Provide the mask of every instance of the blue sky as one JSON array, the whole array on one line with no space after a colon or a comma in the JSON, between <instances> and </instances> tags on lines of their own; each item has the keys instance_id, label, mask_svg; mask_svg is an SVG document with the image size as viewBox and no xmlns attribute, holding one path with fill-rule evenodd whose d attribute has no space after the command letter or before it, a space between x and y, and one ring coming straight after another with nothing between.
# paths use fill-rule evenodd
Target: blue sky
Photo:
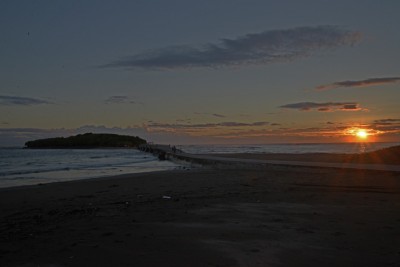
<instances>
[{"instance_id":1,"label":"blue sky","mask_svg":"<svg viewBox=\"0 0 400 267\"><path fill-rule=\"evenodd\" d=\"M86 132L111 132L139 135L149 140L166 143L258 143L281 142L326 142L351 140L352 131L357 128L366 128L375 141L400 141L400 92L400 37L398 33L400 2L395 0L373 1L315 1L258 1L254 0L207 1L9 1L0 1L0 31L2 38L0 45L0 145L20 145L27 140Z\"/></svg>"}]
</instances>

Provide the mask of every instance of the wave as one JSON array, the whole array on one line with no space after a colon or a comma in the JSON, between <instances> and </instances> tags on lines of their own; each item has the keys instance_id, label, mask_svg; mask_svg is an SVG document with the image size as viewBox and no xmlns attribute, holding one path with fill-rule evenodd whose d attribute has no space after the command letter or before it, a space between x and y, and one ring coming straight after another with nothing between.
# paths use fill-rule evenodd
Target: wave
<instances>
[{"instance_id":1,"label":"wave","mask_svg":"<svg viewBox=\"0 0 400 267\"><path fill-rule=\"evenodd\" d=\"M165 170L178 167L177 164L166 161L160 163L156 157L133 149L76 149L46 150L10 149L0 149L0 187L6 187L15 185L34 184L35 179L41 183L48 181L55 181L70 180L103 176L110 176L125 173L133 173L137 172Z\"/></svg>"}]
</instances>

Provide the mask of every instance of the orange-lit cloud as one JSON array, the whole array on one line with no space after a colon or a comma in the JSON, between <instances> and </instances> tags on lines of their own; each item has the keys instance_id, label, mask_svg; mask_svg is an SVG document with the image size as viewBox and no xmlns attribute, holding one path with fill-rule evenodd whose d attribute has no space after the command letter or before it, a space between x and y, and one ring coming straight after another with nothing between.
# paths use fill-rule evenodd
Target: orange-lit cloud
<instances>
[{"instance_id":1,"label":"orange-lit cloud","mask_svg":"<svg viewBox=\"0 0 400 267\"><path fill-rule=\"evenodd\" d=\"M386 119L382 121L388 121L393 122L389 125L379 125L375 122L379 120L364 124L350 123L345 124L341 123L328 122L319 127L276 127L279 125L265 122L247 123L238 123L234 122L224 123L211 123L186 125L178 124L149 124L147 130L151 132L156 132L160 133L165 132L183 135L196 136L206 136L213 138L229 139L233 142L236 140L250 140L254 138L265 141L272 140L285 140L289 139L293 140L305 138L309 141L313 141L317 142L323 140L334 140L338 141L349 136L354 136L358 129L364 129L370 137L385 136L390 136L394 137L400 134L400 120L390 119Z\"/></svg>"},{"instance_id":2,"label":"orange-lit cloud","mask_svg":"<svg viewBox=\"0 0 400 267\"><path fill-rule=\"evenodd\" d=\"M376 120L371 123L371 127L378 130L382 131L384 133L396 133L400 134L400 119L379 119L381 120Z\"/></svg>"},{"instance_id":3,"label":"orange-lit cloud","mask_svg":"<svg viewBox=\"0 0 400 267\"><path fill-rule=\"evenodd\" d=\"M25 128L0 128L0 145L18 145L22 146L24 142L35 139L62 136L68 136L86 132L99 133L110 133L139 136L151 141L174 143L178 144L187 143L217 143L221 142L232 143L277 142L328 142L355 141L352 137L357 129L363 129L376 141L400 141L400 119L392 118L385 118L372 121L368 123L351 123L335 122L329 121L321 124L317 127L296 127L292 125L287 126L262 121L249 123L236 122L204 123L193 124L189 123L163 123L149 122L142 125L123 128L118 127L92 126L89 125L74 129L47 129Z\"/></svg>"},{"instance_id":4,"label":"orange-lit cloud","mask_svg":"<svg viewBox=\"0 0 400 267\"><path fill-rule=\"evenodd\" d=\"M381 85L390 84L395 83L400 81L400 77L386 77L384 78L372 78L364 80L352 81L345 81L335 82L330 84L317 86L315 89L319 91L327 90L332 89L343 87L363 87Z\"/></svg>"}]
</instances>

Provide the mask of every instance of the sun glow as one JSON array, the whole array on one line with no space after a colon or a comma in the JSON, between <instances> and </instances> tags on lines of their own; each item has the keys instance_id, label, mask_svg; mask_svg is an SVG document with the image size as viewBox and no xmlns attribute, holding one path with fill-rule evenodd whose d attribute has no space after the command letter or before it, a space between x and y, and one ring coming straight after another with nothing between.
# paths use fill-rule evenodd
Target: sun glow
<instances>
[{"instance_id":1,"label":"sun glow","mask_svg":"<svg viewBox=\"0 0 400 267\"><path fill-rule=\"evenodd\" d=\"M370 128L358 127L352 127L345 129L343 132L344 135L348 137L345 139L349 142L376 142L377 134L378 136L381 132Z\"/></svg>"},{"instance_id":2,"label":"sun glow","mask_svg":"<svg viewBox=\"0 0 400 267\"><path fill-rule=\"evenodd\" d=\"M355 134L359 139L364 139L364 140L368 138L368 134L366 130L362 129L358 129Z\"/></svg>"}]
</instances>

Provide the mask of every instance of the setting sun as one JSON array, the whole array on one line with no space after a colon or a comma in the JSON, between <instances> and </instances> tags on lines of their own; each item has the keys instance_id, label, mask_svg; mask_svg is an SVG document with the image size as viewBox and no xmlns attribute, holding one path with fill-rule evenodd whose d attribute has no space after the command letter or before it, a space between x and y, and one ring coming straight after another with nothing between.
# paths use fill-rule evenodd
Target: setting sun
<instances>
[{"instance_id":1,"label":"setting sun","mask_svg":"<svg viewBox=\"0 0 400 267\"><path fill-rule=\"evenodd\" d=\"M360 129L356 132L356 136L360 139L367 139L368 135L369 134L365 131L367 130Z\"/></svg>"},{"instance_id":2,"label":"setting sun","mask_svg":"<svg viewBox=\"0 0 400 267\"><path fill-rule=\"evenodd\" d=\"M381 133L380 131L368 128L363 128L355 126L355 127L348 128L344 130L343 134L347 136L347 141L350 142L376 142L377 135Z\"/></svg>"}]
</instances>

